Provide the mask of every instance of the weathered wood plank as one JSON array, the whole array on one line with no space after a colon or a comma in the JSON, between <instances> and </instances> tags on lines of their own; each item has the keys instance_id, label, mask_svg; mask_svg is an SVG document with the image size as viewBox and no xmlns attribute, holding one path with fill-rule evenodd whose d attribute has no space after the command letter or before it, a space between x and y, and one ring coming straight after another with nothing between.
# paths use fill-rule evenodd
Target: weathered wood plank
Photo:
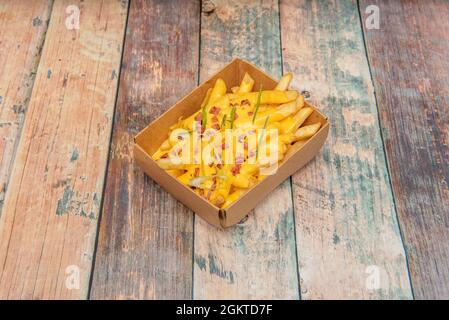
<instances>
[{"instance_id":1,"label":"weathered wood plank","mask_svg":"<svg viewBox=\"0 0 449 320\"><path fill-rule=\"evenodd\" d=\"M127 1L68 0L54 2L49 26L32 93L6 196L0 223L0 298L62 298L73 299L86 298L90 273L110 137L117 84L116 74L119 66L127 11ZM80 10L80 30L69 30L66 26L68 5L76 5Z\"/></svg>"},{"instance_id":2,"label":"weathered wood plank","mask_svg":"<svg viewBox=\"0 0 449 320\"><path fill-rule=\"evenodd\" d=\"M389 181L377 115L375 98L366 57L356 1L281 1L281 24L284 70L295 72L295 86L311 91L312 101L330 118L331 128L328 140L323 150L316 159L292 177L297 234L299 269L302 298L307 299L336 298L376 299L381 298L412 298L406 265L406 261L399 231L393 199Z\"/></svg>"},{"instance_id":3,"label":"weathered wood plank","mask_svg":"<svg viewBox=\"0 0 449 320\"><path fill-rule=\"evenodd\" d=\"M0 215L16 150L33 85L41 50L44 40L52 5L51 0L41 0L32 2L12 0L0 1L0 126Z\"/></svg>"},{"instance_id":4,"label":"weathered wood plank","mask_svg":"<svg viewBox=\"0 0 449 320\"><path fill-rule=\"evenodd\" d=\"M198 70L200 6L199 1L149 1L137 0L131 2L117 107L112 138L112 150L108 171L101 224L91 292L91 299L115 298L138 299L191 299L192 290L193 213L170 196L152 180L144 175L143 171L136 165L131 154L133 137L159 115L197 85Z\"/></svg>"},{"instance_id":5,"label":"weathered wood plank","mask_svg":"<svg viewBox=\"0 0 449 320\"><path fill-rule=\"evenodd\" d=\"M408 256L409 266L415 297L419 299L449 299L449 121L449 2L436 0L432 1L362 1L360 7L362 18L366 19L365 9L369 4L377 5L380 10L380 30L365 29L366 40L379 107L382 130L386 148L400 223Z\"/></svg>"},{"instance_id":6,"label":"weathered wood plank","mask_svg":"<svg viewBox=\"0 0 449 320\"><path fill-rule=\"evenodd\" d=\"M293 214L290 182L288 179L257 207L246 222L226 230L220 230L209 225L199 218L195 218L194 247L194 298L199 299L228 298L295 298L299 297L295 246ZM200 78L204 80L222 66L236 56L249 60L277 77L281 75L280 37L277 1L216 1L214 11L209 13L203 11L201 29L201 67Z\"/></svg>"}]
</instances>

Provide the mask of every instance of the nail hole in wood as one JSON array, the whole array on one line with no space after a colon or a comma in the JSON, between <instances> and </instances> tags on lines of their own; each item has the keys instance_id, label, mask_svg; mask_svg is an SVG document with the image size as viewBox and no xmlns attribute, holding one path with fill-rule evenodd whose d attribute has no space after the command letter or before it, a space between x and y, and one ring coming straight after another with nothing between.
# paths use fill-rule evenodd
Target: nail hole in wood
<instances>
[{"instance_id":1,"label":"nail hole in wood","mask_svg":"<svg viewBox=\"0 0 449 320\"><path fill-rule=\"evenodd\" d=\"M310 97L311 96L309 91L304 90L304 91L301 92L301 93L304 97L305 99L309 99Z\"/></svg>"},{"instance_id":2,"label":"nail hole in wood","mask_svg":"<svg viewBox=\"0 0 449 320\"><path fill-rule=\"evenodd\" d=\"M215 9L216 8L214 3L213 2L209 0L206 0L202 2L202 12L208 15L212 13Z\"/></svg>"}]
</instances>

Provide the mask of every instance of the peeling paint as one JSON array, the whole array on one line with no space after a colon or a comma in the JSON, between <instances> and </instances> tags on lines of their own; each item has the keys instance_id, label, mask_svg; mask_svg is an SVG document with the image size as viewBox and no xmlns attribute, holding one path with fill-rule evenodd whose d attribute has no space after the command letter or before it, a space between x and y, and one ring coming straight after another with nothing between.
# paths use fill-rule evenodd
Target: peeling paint
<instances>
[{"instance_id":1,"label":"peeling paint","mask_svg":"<svg viewBox=\"0 0 449 320\"><path fill-rule=\"evenodd\" d=\"M338 245L336 244L340 243L340 239L338 235L334 232L332 240L334 245Z\"/></svg>"},{"instance_id":2,"label":"peeling paint","mask_svg":"<svg viewBox=\"0 0 449 320\"><path fill-rule=\"evenodd\" d=\"M117 74L115 69L114 69L111 74L111 80L113 80L117 78Z\"/></svg>"},{"instance_id":3,"label":"peeling paint","mask_svg":"<svg viewBox=\"0 0 449 320\"><path fill-rule=\"evenodd\" d=\"M42 19L41 21L40 17L35 17L32 22L33 26L36 27L41 26L42 24Z\"/></svg>"},{"instance_id":4,"label":"peeling paint","mask_svg":"<svg viewBox=\"0 0 449 320\"><path fill-rule=\"evenodd\" d=\"M82 217L87 217L87 214L84 209L81 209L80 214L78 214Z\"/></svg>"},{"instance_id":5,"label":"peeling paint","mask_svg":"<svg viewBox=\"0 0 449 320\"><path fill-rule=\"evenodd\" d=\"M13 105L13 112L16 114L24 114L26 110L26 108L22 105Z\"/></svg>"},{"instance_id":6,"label":"peeling paint","mask_svg":"<svg viewBox=\"0 0 449 320\"><path fill-rule=\"evenodd\" d=\"M358 152L359 158L363 161L367 162L371 165L374 165L375 163L375 152L372 150L360 149Z\"/></svg>"},{"instance_id":7,"label":"peeling paint","mask_svg":"<svg viewBox=\"0 0 449 320\"><path fill-rule=\"evenodd\" d=\"M200 269L201 270L206 270L206 259L203 257L199 255L195 254L195 262L198 266Z\"/></svg>"},{"instance_id":8,"label":"peeling paint","mask_svg":"<svg viewBox=\"0 0 449 320\"><path fill-rule=\"evenodd\" d=\"M53 185L54 188L58 188L66 185L70 182L70 179L60 179L54 184Z\"/></svg>"},{"instance_id":9,"label":"peeling paint","mask_svg":"<svg viewBox=\"0 0 449 320\"><path fill-rule=\"evenodd\" d=\"M77 149L75 149L77 148L73 149L72 154L70 160L72 162L76 161L78 159L79 155L79 153Z\"/></svg>"},{"instance_id":10,"label":"peeling paint","mask_svg":"<svg viewBox=\"0 0 449 320\"><path fill-rule=\"evenodd\" d=\"M217 264L217 261L215 256L211 254L208 254L209 268L209 273L212 274L219 276L219 277L224 279L228 279L230 284L234 283L234 276L232 272L233 271L227 271L223 270L223 268Z\"/></svg>"},{"instance_id":11,"label":"peeling paint","mask_svg":"<svg viewBox=\"0 0 449 320\"><path fill-rule=\"evenodd\" d=\"M97 194L98 193L94 193L93 197L93 201L94 205L96 205L98 208L100 205L100 199Z\"/></svg>"},{"instance_id":12,"label":"peeling paint","mask_svg":"<svg viewBox=\"0 0 449 320\"><path fill-rule=\"evenodd\" d=\"M68 213L69 203L74 193L71 187L69 186L67 186L64 190L63 196L62 199L58 200L57 208L56 211L56 215L60 216L65 214Z\"/></svg>"},{"instance_id":13,"label":"peeling paint","mask_svg":"<svg viewBox=\"0 0 449 320\"><path fill-rule=\"evenodd\" d=\"M336 154L342 156L351 157L355 156L357 151L355 146L352 144L341 142L336 142L333 148L335 153Z\"/></svg>"},{"instance_id":14,"label":"peeling paint","mask_svg":"<svg viewBox=\"0 0 449 320\"><path fill-rule=\"evenodd\" d=\"M376 119L374 115L370 113L364 113L354 109L348 108L343 108L342 112L344 120L347 125L351 125L356 122L363 126L372 126L376 123Z\"/></svg>"}]
</instances>

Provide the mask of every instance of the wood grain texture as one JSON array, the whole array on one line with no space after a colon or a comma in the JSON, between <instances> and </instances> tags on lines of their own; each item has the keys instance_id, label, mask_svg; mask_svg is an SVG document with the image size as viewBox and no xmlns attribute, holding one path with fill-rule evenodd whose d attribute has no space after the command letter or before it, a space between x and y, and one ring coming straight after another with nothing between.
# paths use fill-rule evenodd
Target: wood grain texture
<instances>
[{"instance_id":1,"label":"wood grain texture","mask_svg":"<svg viewBox=\"0 0 449 320\"><path fill-rule=\"evenodd\" d=\"M114 125L111 152L106 185L100 231L91 292L91 299L191 299L192 290L193 213L169 195L155 182L145 175L132 156L133 137L158 116L197 85L198 70L200 6L199 1L149 1L137 0L131 2L116 114Z\"/></svg>"},{"instance_id":2,"label":"wood grain texture","mask_svg":"<svg viewBox=\"0 0 449 320\"><path fill-rule=\"evenodd\" d=\"M11 176L0 221L0 298L58 298L77 299L86 297L91 267L111 131L117 84L116 74L119 66L128 4L123 1L102 1L92 0L78 1L68 0L54 2L49 26L24 124L23 130ZM71 4L80 8L80 30L69 30L66 26L66 9Z\"/></svg>"},{"instance_id":3,"label":"wood grain texture","mask_svg":"<svg viewBox=\"0 0 449 320\"><path fill-rule=\"evenodd\" d=\"M10 174L25 115L32 89L40 55L44 40L53 1L48 0L32 1L34 2L11 0L0 1L0 124L0 216L2 208Z\"/></svg>"},{"instance_id":4,"label":"wood grain texture","mask_svg":"<svg viewBox=\"0 0 449 320\"><path fill-rule=\"evenodd\" d=\"M380 299L399 299L412 297L408 276L404 251L401 240L383 149L373 89L366 57L356 1L336 1L281 1L281 24L284 70L295 72L294 85L311 92L313 102L329 117L331 128L328 139L323 150L315 159L293 177L293 188L296 223L299 269L302 299Z\"/></svg>"},{"instance_id":5,"label":"wood grain texture","mask_svg":"<svg viewBox=\"0 0 449 320\"><path fill-rule=\"evenodd\" d=\"M221 230L209 225L200 218L195 217L194 248L194 299L250 298L296 299L299 295L295 247L293 212L290 181L287 180L259 205L244 223L225 230ZM214 0L215 9L211 12L203 12L201 26L201 64L200 79L204 80L236 56L249 60L276 77L281 77L280 37L277 1L222 1Z\"/></svg>"},{"instance_id":6,"label":"wood grain texture","mask_svg":"<svg viewBox=\"0 0 449 320\"><path fill-rule=\"evenodd\" d=\"M382 130L386 148L401 228L404 237L415 298L420 299L449 299L449 53L449 1L418 1L361 1L360 7L362 18L366 20L365 8L370 4L378 5L380 12L380 30L365 30L366 42L378 101Z\"/></svg>"}]
</instances>

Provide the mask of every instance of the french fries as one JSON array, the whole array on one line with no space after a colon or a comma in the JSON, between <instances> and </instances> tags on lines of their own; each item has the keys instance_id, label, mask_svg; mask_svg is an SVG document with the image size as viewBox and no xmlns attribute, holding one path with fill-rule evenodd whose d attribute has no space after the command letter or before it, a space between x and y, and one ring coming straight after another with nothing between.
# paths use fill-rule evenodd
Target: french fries
<instances>
[{"instance_id":1,"label":"french fries","mask_svg":"<svg viewBox=\"0 0 449 320\"><path fill-rule=\"evenodd\" d=\"M303 144L320 129L322 123L304 124L313 112L312 108L304 106L304 97L294 90L289 90L289 85L293 77L291 73L284 75L273 90L256 89L254 79L246 72L239 86L228 88L222 79L217 79L214 87L208 90L197 112L171 126L169 136L152 156L159 166L175 177L186 186L218 207L225 208L237 200L248 190L266 177L266 169L275 166L285 158L294 143Z\"/></svg>"}]
</instances>

